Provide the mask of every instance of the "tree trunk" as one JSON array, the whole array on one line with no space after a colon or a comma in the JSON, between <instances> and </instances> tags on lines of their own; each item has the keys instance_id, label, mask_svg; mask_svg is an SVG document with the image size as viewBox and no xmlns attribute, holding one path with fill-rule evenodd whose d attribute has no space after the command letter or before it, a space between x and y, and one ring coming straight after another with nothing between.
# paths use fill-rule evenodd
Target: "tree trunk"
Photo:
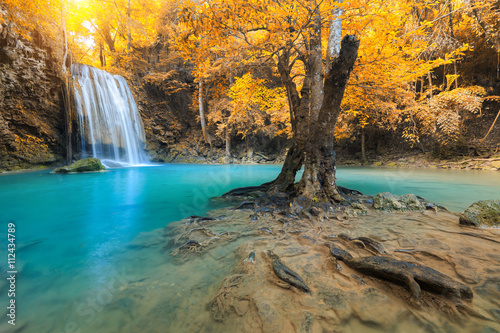
<instances>
[{"instance_id":1,"label":"tree trunk","mask_svg":"<svg viewBox=\"0 0 500 333\"><path fill-rule=\"evenodd\" d=\"M267 184L270 192L283 192L291 190L295 182L295 176L302 166L304 159L304 152L307 139L307 135L309 114L309 98L310 72L309 67L306 63L306 75L300 97L298 93L297 88L291 77L291 69L289 65L289 54L285 53L279 57L278 64L278 70L280 74L280 78L286 89L289 102L290 112L290 117L292 125L292 143L287 153L284 164L280 173L275 180Z\"/></svg>"},{"instance_id":2,"label":"tree trunk","mask_svg":"<svg viewBox=\"0 0 500 333\"><path fill-rule=\"evenodd\" d=\"M340 51L341 32L343 9L341 8L337 8L331 13L336 17L330 22L328 43L327 50L327 64L330 65L332 60L338 56ZM338 3L342 3L344 1L337 1ZM326 73L331 69L328 67Z\"/></svg>"},{"instance_id":3,"label":"tree trunk","mask_svg":"<svg viewBox=\"0 0 500 333\"><path fill-rule=\"evenodd\" d=\"M108 46L110 53L113 54L116 52L115 44L115 40L116 36L114 39L111 35L110 29L108 25L104 25L101 31L101 35L102 35L105 41Z\"/></svg>"},{"instance_id":4,"label":"tree trunk","mask_svg":"<svg viewBox=\"0 0 500 333\"><path fill-rule=\"evenodd\" d=\"M232 156L231 151L231 135L229 127L229 125L227 125L226 128L225 133L226 149L226 153L227 157L231 157Z\"/></svg>"},{"instance_id":5,"label":"tree trunk","mask_svg":"<svg viewBox=\"0 0 500 333\"><path fill-rule=\"evenodd\" d=\"M367 161L366 150L365 135L365 131L363 126L361 129L361 153L362 163L366 163L368 160Z\"/></svg>"},{"instance_id":6,"label":"tree trunk","mask_svg":"<svg viewBox=\"0 0 500 333\"><path fill-rule=\"evenodd\" d=\"M205 120L204 109L203 88L203 82L201 78L199 81L199 96L198 96L200 120L202 129L202 131L205 142L209 144L211 149L212 149L212 145L211 138L207 132L206 124Z\"/></svg>"},{"instance_id":7,"label":"tree trunk","mask_svg":"<svg viewBox=\"0 0 500 333\"><path fill-rule=\"evenodd\" d=\"M101 67L106 67L106 61L104 52L104 48L101 42L99 45L99 56Z\"/></svg>"},{"instance_id":8,"label":"tree trunk","mask_svg":"<svg viewBox=\"0 0 500 333\"><path fill-rule=\"evenodd\" d=\"M317 121L323 100L323 64L321 38L321 17L319 11L319 5L318 7L315 0L313 4L315 10L313 20L312 29L313 31L311 35L310 42L309 59L311 88L310 89L310 107L309 128L311 123L315 123Z\"/></svg>"},{"instance_id":9,"label":"tree trunk","mask_svg":"<svg viewBox=\"0 0 500 333\"><path fill-rule=\"evenodd\" d=\"M450 35L451 38L455 38L454 36L453 17L453 5L451 1L449 1L448 4L449 21ZM458 89L458 83L457 70L457 66L455 56L453 57L453 62L455 79L455 89Z\"/></svg>"},{"instance_id":10,"label":"tree trunk","mask_svg":"<svg viewBox=\"0 0 500 333\"><path fill-rule=\"evenodd\" d=\"M232 156L231 151L231 131L229 121L230 117L230 113L228 112L225 118L226 118L225 140L226 142L226 154L227 158ZM229 83L230 87L232 87L234 83L233 74L231 68L229 71Z\"/></svg>"},{"instance_id":11,"label":"tree trunk","mask_svg":"<svg viewBox=\"0 0 500 333\"><path fill-rule=\"evenodd\" d=\"M448 13L450 33L450 37L453 38L454 38L453 20L453 5L451 1L449 1L448 4Z\"/></svg>"},{"instance_id":12,"label":"tree trunk","mask_svg":"<svg viewBox=\"0 0 500 333\"><path fill-rule=\"evenodd\" d=\"M305 169L299 187L299 193L307 197L328 200L341 201L345 200L340 196L335 182L336 162L334 148L334 136L336 124L340 110L341 103L347 83L357 57L359 42L355 36L347 35L342 39L341 45L341 49L338 57L332 60L331 65L331 70L327 73L324 84L324 97L317 123L313 125L306 149Z\"/></svg>"},{"instance_id":13,"label":"tree trunk","mask_svg":"<svg viewBox=\"0 0 500 333\"><path fill-rule=\"evenodd\" d=\"M430 94L429 96L432 101L433 95L433 91L432 78L431 73L432 72L428 71L428 75L429 89Z\"/></svg>"}]
</instances>

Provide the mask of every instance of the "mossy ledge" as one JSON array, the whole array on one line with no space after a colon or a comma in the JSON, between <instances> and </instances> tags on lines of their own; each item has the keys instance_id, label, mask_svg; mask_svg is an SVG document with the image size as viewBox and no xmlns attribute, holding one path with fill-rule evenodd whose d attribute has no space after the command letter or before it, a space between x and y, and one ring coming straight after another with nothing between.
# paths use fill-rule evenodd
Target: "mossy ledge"
<instances>
[{"instance_id":1,"label":"mossy ledge","mask_svg":"<svg viewBox=\"0 0 500 333\"><path fill-rule=\"evenodd\" d=\"M104 171L106 169L102 164L100 160L96 158L86 158L77 161L67 166L60 167L53 170L52 173L67 174L67 173L90 172Z\"/></svg>"}]
</instances>

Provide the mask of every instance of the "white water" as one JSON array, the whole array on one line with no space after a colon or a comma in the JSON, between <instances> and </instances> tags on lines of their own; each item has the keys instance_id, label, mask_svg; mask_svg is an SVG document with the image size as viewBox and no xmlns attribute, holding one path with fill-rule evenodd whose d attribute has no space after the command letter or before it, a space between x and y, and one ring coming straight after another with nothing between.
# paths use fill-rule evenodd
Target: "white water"
<instances>
[{"instance_id":1,"label":"white water","mask_svg":"<svg viewBox=\"0 0 500 333\"><path fill-rule=\"evenodd\" d=\"M124 78L120 76L111 74L93 67L81 64L74 64L73 73L76 105L80 127L82 153L83 157L93 156L100 159L106 167L126 166L148 164L148 159L143 149L145 141L144 127L133 97Z\"/></svg>"}]
</instances>

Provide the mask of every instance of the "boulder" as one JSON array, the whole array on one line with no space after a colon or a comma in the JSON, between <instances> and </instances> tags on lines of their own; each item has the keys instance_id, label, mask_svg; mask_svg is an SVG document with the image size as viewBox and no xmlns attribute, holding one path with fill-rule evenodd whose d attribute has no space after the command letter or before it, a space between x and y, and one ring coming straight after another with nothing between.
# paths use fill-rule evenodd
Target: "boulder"
<instances>
[{"instance_id":1,"label":"boulder","mask_svg":"<svg viewBox=\"0 0 500 333\"><path fill-rule=\"evenodd\" d=\"M383 192L385 193L380 193L374 198L373 203L373 207L378 210L389 211L421 211L426 210L424 206L418 199L415 195L411 194L407 194L400 196L395 195L388 192Z\"/></svg>"},{"instance_id":2,"label":"boulder","mask_svg":"<svg viewBox=\"0 0 500 333\"><path fill-rule=\"evenodd\" d=\"M467 225L471 225L479 227L496 227L500 226L500 200L483 200L474 203L466 209L464 213L459 217L460 224Z\"/></svg>"},{"instance_id":3,"label":"boulder","mask_svg":"<svg viewBox=\"0 0 500 333\"><path fill-rule=\"evenodd\" d=\"M60 167L53 170L52 173L58 173L62 174L80 172L93 172L105 170L107 169L102 165L100 160L96 158L86 158L77 161L67 166Z\"/></svg>"}]
</instances>

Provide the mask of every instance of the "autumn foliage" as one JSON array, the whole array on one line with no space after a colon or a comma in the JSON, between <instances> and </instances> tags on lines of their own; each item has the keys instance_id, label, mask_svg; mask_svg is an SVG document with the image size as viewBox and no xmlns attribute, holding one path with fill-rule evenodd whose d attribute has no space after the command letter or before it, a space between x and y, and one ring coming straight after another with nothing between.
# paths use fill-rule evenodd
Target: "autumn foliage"
<instances>
[{"instance_id":1,"label":"autumn foliage","mask_svg":"<svg viewBox=\"0 0 500 333\"><path fill-rule=\"evenodd\" d=\"M495 93L494 89L484 88L486 79L475 77L471 68L475 58L493 69L488 84L500 80L498 56L500 49L500 12L497 0L427 2L423 1L376 0L316 1L213 0L207 1L114 0L110 1L62 0L21 1L4 0L0 6L0 24L9 24L23 38L32 39L34 30L53 41L53 50L62 62L62 29L66 28L70 52L70 62L82 62L124 75L129 81L154 87L166 98L182 90L192 90L194 109L198 110L201 99L210 136L222 138L235 137L242 139L259 135L289 137L292 132L290 100L277 67L286 49L290 76L300 95L307 74L304 61L312 51L308 47L315 17L320 17L319 26L324 60L328 41L329 24L342 13L342 34L354 34L361 40L358 57L348 84L336 133L337 139L359 140L359 133L366 128L399 133L410 145L418 147L423 140L432 138L437 145L448 146L460 143L464 121L480 116L483 99Z\"/></svg>"}]
</instances>

